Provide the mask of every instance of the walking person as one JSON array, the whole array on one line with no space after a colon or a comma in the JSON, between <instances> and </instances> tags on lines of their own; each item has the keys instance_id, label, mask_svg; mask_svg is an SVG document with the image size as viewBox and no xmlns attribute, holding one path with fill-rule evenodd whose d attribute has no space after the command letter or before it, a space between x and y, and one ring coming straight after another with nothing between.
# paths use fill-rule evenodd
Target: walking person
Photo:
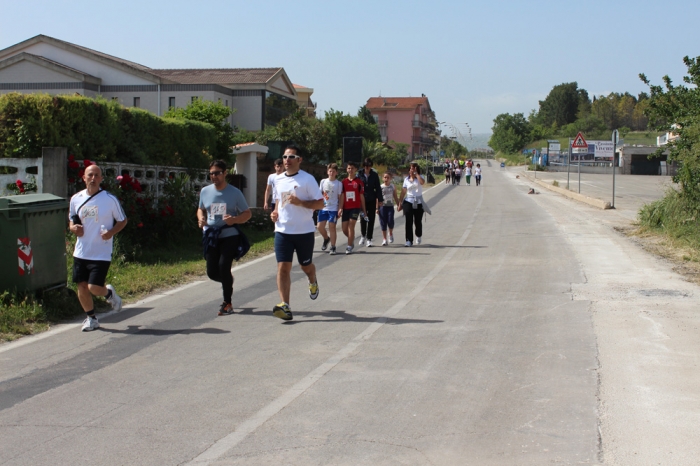
<instances>
[{"instance_id":1,"label":"walking person","mask_svg":"<svg viewBox=\"0 0 700 466\"><path fill-rule=\"evenodd\" d=\"M300 169L302 158L298 147L293 144L287 147L282 157L285 170L283 174L275 178L275 186L278 196L275 209L271 214L271 218L275 223L275 233L274 246L277 263L277 284L281 302L273 307L273 316L286 320L292 320L293 316L290 305L291 275L293 256L296 251L297 260L308 279L310 299L315 300L319 294L315 265L312 263L315 238L314 212L323 208L324 200L318 184L313 176Z\"/></svg>"},{"instance_id":2,"label":"walking person","mask_svg":"<svg viewBox=\"0 0 700 466\"><path fill-rule=\"evenodd\" d=\"M381 183L378 173L373 168L373 161L369 158L365 158L363 165L363 169L358 176L364 185L364 194L365 200L366 216L361 217L361 238L359 242L360 246L366 243L367 247L373 247L373 232L375 223L376 215L383 202Z\"/></svg>"},{"instance_id":3,"label":"walking person","mask_svg":"<svg viewBox=\"0 0 700 466\"><path fill-rule=\"evenodd\" d=\"M383 176L382 193L384 201L378 212L383 239L382 246L386 246L389 243L394 243L393 230L395 224L394 219L394 211L395 205L398 205L398 198L396 188L392 182L392 174L386 171ZM387 238L387 228L389 233Z\"/></svg>"},{"instance_id":4,"label":"walking person","mask_svg":"<svg viewBox=\"0 0 700 466\"><path fill-rule=\"evenodd\" d=\"M346 251L346 255L351 255L354 249L355 226L357 221L361 214L366 215L366 211L365 198L363 194L364 190L364 184L357 176L357 163L353 161L348 161L346 169L349 176L342 181L343 187L343 196L342 207L339 212L341 216L341 224L342 230L348 240Z\"/></svg>"},{"instance_id":5,"label":"walking person","mask_svg":"<svg viewBox=\"0 0 700 466\"><path fill-rule=\"evenodd\" d=\"M274 167L275 173L270 174L268 177L267 184L265 192L264 210L274 210L275 206L275 200L277 197L274 186L274 179L278 176L284 171L284 167L281 159L276 159L274 162ZM271 198L271 202L267 202L270 200Z\"/></svg>"},{"instance_id":6,"label":"walking person","mask_svg":"<svg viewBox=\"0 0 700 466\"><path fill-rule=\"evenodd\" d=\"M455 170L455 174L454 176L455 180L454 184L459 185L461 180L462 170L459 165L458 165Z\"/></svg>"},{"instance_id":7,"label":"walking person","mask_svg":"<svg viewBox=\"0 0 700 466\"><path fill-rule=\"evenodd\" d=\"M69 229L77 238L73 255L74 259L72 281L77 284L77 295L86 316L81 328L82 331L91 331L100 327L94 308L93 296L104 297L115 312L122 308L122 301L111 284L104 285L111 264L113 249L113 237L127 225L127 218L119 201L115 196L99 188L103 178L101 169L96 165L91 165L85 169L83 179L87 187L71 197L69 211Z\"/></svg>"},{"instance_id":8,"label":"walking person","mask_svg":"<svg viewBox=\"0 0 700 466\"><path fill-rule=\"evenodd\" d=\"M234 313L232 298L234 278L231 270L233 262L237 255L240 238L239 232L235 225L246 223L252 215L242 191L226 182L227 169L226 163L221 159L210 163L209 172L212 184L203 188L200 192L197 214L198 225L203 231L204 236L206 268L207 275L211 280L221 283L223 295L223 301L218 312L219 316L229 315Z\"/></svg>"},{"instance_id":9,"label":"walking person","mask_svg":"<svg viewBox=\"0 0 700 466\"><path fill-rule=\"evenodd\" d=\"M470 185L471 178L472 172L472 167L468 165L465 168L465 176L466 184L469 185Z\"/></svg>"},{"instance_id":10,"label":"walking person","mask_svg":"<svg viewBox=\"0 0 700 466\"><path fill-rule=\"evenodd\" d=\"M414 223L415 225L415 240L416 244L421 244L422 240L422 219L424 212L422 194L422 187L425 182L424 178L420 175L420 168L417 163L411 162L409 170L409 174L404 180L397 210L404 212L405 220L405 232L406 240L405 247L412 247L414 239Z\"/></svg>"},{"instance_id":11,"label":"walking person","mask_svg":"<svg viewBox=\"0 0 700 466\"><path fill-rule=\"evenodd\" d=\"M475 175L476 186L480 186L481 182L482 175L481 174L481 168L479 163L476 164L475 173L474 177Z\"/></svg>"},{"instance_id":12,"label":"walking person","mask_svg":"<svg viewBox=\"0 0 700 466\"><path fill-rule=\"evenodd\" d=\"M330 255L336 255L336 244L337 234L336 227L338 216L338 211L343 209L343 197L342 195L343 185L337 178L338 169L336 163L332 163L327 166L328 178L324 179L320 182L320 187L324 201L324 205L322 210L318 212L318 220L317 229L323 238L322 251L326 251L330 242ZM326 224L328 224L328 232L326 232Z\"/></svg>"}]
</instances>

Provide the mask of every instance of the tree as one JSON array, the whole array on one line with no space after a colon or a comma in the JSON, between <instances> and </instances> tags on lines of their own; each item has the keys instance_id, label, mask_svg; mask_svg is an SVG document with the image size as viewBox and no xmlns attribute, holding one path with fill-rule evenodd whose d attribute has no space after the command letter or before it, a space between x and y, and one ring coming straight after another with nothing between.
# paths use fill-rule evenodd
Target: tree
<instances>
[{"instance_id":1,"label":"tree","mask_svg":"<svg viewBox=\"0 0 700 466\"><path fill-rule=\"evenodd\" d=\"M364 105L359 108L357 116L372 125L376 125L376 122L370 110Z\"/></svg>"},{"instance_id":2,"label":"tree","mask_svg":"<svg viewBox=\"0 0 700 466\"><path fill-rule=\"evenodd\" d=\"M700 212L700 56L692 59L687 56L682 59L688 70L688 75L683 77L683 81L690 86L674 85L668 76L663 77L664 87L657 85L652 85L644 74L639 75L640 79L650 87L650 95L645 113L649 118L651 127L660 131L671 131L677 134L678 138L672 141L665 147L669 152L668 161L676 160L680 162L680 166L674 179L681 187L681 195L696 215ZM664 148L658 150L658 156Z\"/></svg>"},{"instance_id":3,"label":"tree","mask_svg":"<svg viewBox=\"0 0 700 466\"><path fill-rule=\"evenodd\" d=\"M494 125L492 128L492 135L489 141L488 145L495 150L505 153L518 153L530 140L530 136L533 129L522 113L517 113L513 115L505 113L497 116L494 120Z\"/></svg>"},{"instance_id":4,"label":"tree","mask_svg":"<svg viewBox=\"0 0 700 466\"><path fill-rule=\"evenodd\" d=\"M215 159L229 159L232 154L232 147L234 144L234 131L227 120L233 112L231 109L220 102L209 101L198 98L196 98L184 108L180 108L172 107L165 113L164 118L171 118L181 120L192 120L207 123L211 125L215 128L217 139L216 147L210 155Z\"/></svg>"},{"instance_id":5,"label":"tree","mask_svg":"<svg viewBox=\"0 0 700 466\"><path fill-rule=\"evenodd\" d=\"M539 101L540 108L537 117L537 122L545 126L549 126L556 123L559 127L574 122L577 118L580 102L589 103L588 92L582 89L580 91L576 82L572 82L554 86L544 101Z\"/></svg>"},{"instance_id":6,"label":"tree","mask_svg":"<svg viewBox=\"0 0 700 466\"><path fill-rule=\"evenodd\" d=\"M303 109L297 109L294 113L283 119L275 126L268 126L262 131L257 134L256 141L264 146L270 141L294 141L300 148L304 157L310 161L315 162L326 162L331 144L331 139L330 134L323 121L307 116Z\"/></svg>"},{"instance_id":7,"label":"tree","mask_svg":"<svg viewBox=\"0 0 700 466\"><path fill-rule=\"evenodd\" d=\"M334 159L337 156L343 145L343 137L349 133L354 133L372 142L380 141L380 135L378 127L374 122L370 123L363 118L358 116L352 116L332 109L325 112L325 116L323 122L329 134L330 140L329 152Z\"/></svg>"}]
</instances>

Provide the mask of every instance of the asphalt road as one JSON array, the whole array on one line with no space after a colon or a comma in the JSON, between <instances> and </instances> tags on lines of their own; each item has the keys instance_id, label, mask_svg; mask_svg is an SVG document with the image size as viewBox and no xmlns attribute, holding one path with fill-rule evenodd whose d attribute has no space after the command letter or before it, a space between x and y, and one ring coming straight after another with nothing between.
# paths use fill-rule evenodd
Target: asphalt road
<instances>
[{"instance_id":1,"label":"asphalt road","mask_svg":"<svg viewBox=\"0 0 700 466\"><path fill-rule=\"evenodd\" d=\"M599 211L551 193L527 196L528 182L484 160L484 186L436 186L425 194L434 214L427 217L422 246L403 248L403 220L399 215L393 246L358 249L357 254L332 256L316 251L320 297L310 301L304 276L295 265L292 286L293 322L283 322L270 315L277 298L274 258L269 257L235 268L234 316L217 317L220 286L205 280L147 299L101 319L102 330L82 334L77 323L63 325L43 335L0 346L0 465L348 464L624 464L692 464L700 454L696 438L699 407L697 288L676 277L668 265L648 256L611 227L626 220L622 211Z\"/></svg>"}]
</instances>

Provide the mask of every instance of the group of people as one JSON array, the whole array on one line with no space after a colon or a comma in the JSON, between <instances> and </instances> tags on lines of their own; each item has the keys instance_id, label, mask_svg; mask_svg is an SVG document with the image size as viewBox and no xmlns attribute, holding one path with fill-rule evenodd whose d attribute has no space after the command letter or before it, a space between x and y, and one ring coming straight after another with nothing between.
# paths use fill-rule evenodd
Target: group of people
<instances>
[{"instance_id":1,"label":"group of people","mask_svg":"<svg viewBox=\"0 0 700 466\"><path fill-rule=\"evenodd\" d=\"M422 187L425 182L418 164L412 163L398 195L391 173L383 173L381 182L370 159L365 160L361 172L356 162L348 162L346 168L348 175L342 182L337 179L338 166L333 163L327 166L327 178L318 183L312 175L300 169L302 158L297 146L291 145L286 148L281 160L275 161L275 172L269 178L264 207L271 211L270 217L275 224L274 250L277 262L277 286L281 302L273 307L272 315L286 321L293 319L290 303L291 273L294 255L308 279L309 298L316 299L320 294L313 257L316 229L323 237L322 250L335 254L337 237L336 226L339 217L348 243L346 254L353 254L356 222L360 218L361 234L360 243L372 248L375 219L379 217L383 237L382 246L393 243L394 210L403 211L406 218L406 247L422 243L422 214L431 212L423 199ZM127 225L127 219L118 199L100 188L103 174L97 165L86 168L83 178L87 188L71 197L68 225L77 238L74 254L73 281L77 284L79 300L86 314L81 331L91 331L100 327L94 309L93 296L104 297L116 312L121 309L121 299L112 285L106 283L113 250L113 237ZM207 276L222 285L223 301L218 311L219 316L233 314L232 298L234 278L231 269L241 242L240 232L236 226L250 220L252 213L241 191L226 182L227 168L225 161L217 160L210 164L209 173L212 183L201 190L196 214L198 225L203 231L203 244ZM314 223L313 213L318 210L318 225Z\"/></svg>"},{"instance_id":2,"label":"group of people","mask_svg":"<svg viewBox=\"0 0 700 466\"><path fill-rule=\"evenodd\" d=\"M463 174L467 185L471 185L471 177L474 176L476 186L481 186L481 181L482 173L480 164L477 163L475 167L471 158L464 162L455 159L452 161L446 161L444 165L445 181L446 184L459 185Z\"/></svg>"}]
</instances>

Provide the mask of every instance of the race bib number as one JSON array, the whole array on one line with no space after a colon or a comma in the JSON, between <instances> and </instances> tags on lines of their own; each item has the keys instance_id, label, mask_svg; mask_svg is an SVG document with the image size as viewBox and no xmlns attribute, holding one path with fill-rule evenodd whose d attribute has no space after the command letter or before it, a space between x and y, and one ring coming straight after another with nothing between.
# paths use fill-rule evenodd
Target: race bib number
<instances>
[{"instance_id":1,"label":"race bib number","mask_svg":"<svg viewBox=\"0 0 700 466\"><path fill-rule=\"evenodd\" d=\"M346 194L346 200L349 201L354 201L355 199L355 192L353 191L347 191Z\"/></svg>"},{"instance_id":2,"label":"race bib number","mask_svg":"<svg viewBox=\"0 0 700 466\"><path fill-rule=\"evenodd\" d=\"M213 217L219 216L222 217L226 214L226 203L212 203L210 209L212 218Z\"/></svg>"},{"instance_id":3,"label":"race bib number","mask_svg":"<svg viewBox=\"0 0 700 466\"><path fill-rule=\"evenodd\" d=\"M280 198L280 203L281 201L280 207L284 207L289 204L290 200L291 196L292 198L293 191L289 191L281 193Z\"/></svg>"},{"instance_id":4,"label":"race bib number","mask_svg":"<svg viewBox=\"0 0 700 466\"><path fill-rule=\"evenodd\" d=\"M82 218L83 222L90 219L95 222L97 222L98 216L98 206L86 206L81 210Z\"/></svg>"}]
</instances>

